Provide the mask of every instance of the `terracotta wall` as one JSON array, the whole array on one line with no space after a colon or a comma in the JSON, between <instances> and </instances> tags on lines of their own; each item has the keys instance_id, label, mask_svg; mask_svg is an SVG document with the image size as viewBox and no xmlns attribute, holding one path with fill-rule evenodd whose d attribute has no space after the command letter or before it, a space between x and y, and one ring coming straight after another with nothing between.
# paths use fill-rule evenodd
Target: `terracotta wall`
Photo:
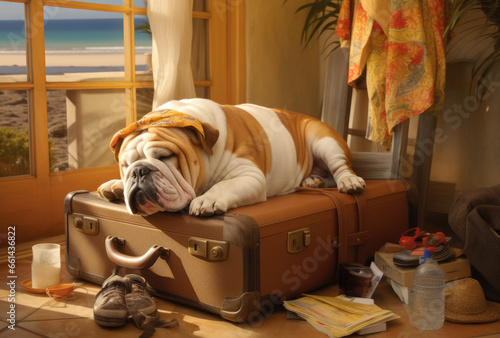
<instances>
[{"instance_id":1,"label":"terracotta wall","mask_svg":"<svg viewBox=\"0 0 500 338\"><path fill-rule=\"evenodd\" d=\"M483 102L479 102L470 92L472 63L467 61L478 57L482 51L493 46L492 41L482 38L486 31L479 31L475 28L479 25L485 29L495 29L481 23L485 20L483 12L474 12L468 14L456 31L455 36L448 45L447 60L447 76L444 109L438 118L436 143L434 153L431 175L431 180L441 182L454 184L456 192L471 188L492 186L500 183L500 138L498 134L500 130L500 77L498 73L493 77L488 89L487 97Z\"/></svg>"},{"instance_id":2,"label":"terracotta wall","mask_svg":"<svg viewBox=\"0 0 500 338\"><path fill-rule=\"evenodd\" d=\"M470 188L491 186L500 183L500 77L496 78L489 87L488 98L481 102L469 93L470 77L472 64L466 62L448 63L446 95L444 110L438 119L436 143L431 175L431 180L456 183L456 190L459 191Z\"/></svg>"},{"instance_id":3,"label":"terracotta wall","mask_svg":"<svg viewBox=\"0 0 500 338\"><path fill-rule=\"evenodd\" d=\"M301 42L302 28L306 14L301 12L296 15L295 11L308 0L289 0L285 3L281 0L252 0L246 2L246 33L247 91L246 95L247 102L271 107L287 109L319 117L321 112L322 82L322 69L319 43L314 43L305 49Z\"/></svg>"}]
</instances>

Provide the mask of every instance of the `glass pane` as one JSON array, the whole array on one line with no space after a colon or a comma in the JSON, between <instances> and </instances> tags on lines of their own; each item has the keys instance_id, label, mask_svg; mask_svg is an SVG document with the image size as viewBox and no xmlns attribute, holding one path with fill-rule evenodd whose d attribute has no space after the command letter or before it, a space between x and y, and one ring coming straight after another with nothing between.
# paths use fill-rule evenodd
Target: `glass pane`
<instances>
[{"instance_id":1,"label":"glass pane","mask_svg":"<svg viewBox=\"0 0 500 338\"><path fill-rule=\"evenodd\" d=\"M147 0L134 0L134 7L146 8L147 6Z\"/></svg>"},{"instance_id":2,"label":"glass pane","mask_svg":"<svg viewBox=\"0 0 500 338\"><path fill-rule=\"evenodd\" d=\"M0 4L0 82L27 82L25 25L24 20L24 4L18 3L2 2Z\"/></svg>"},{"instance_id":3,"label":"glass pane","mask_svg":"<svg viewBox=\"0 0 500 338\"><path fill-rule=\"evenodd\" d=\"M124 58L123 15L118 13L111 13L50 7L45 7L45 40L47 77L48 81L85 81L89 80L96 81L100 80L113 81L119 81L124 79Z\"/></svg>"},{"instance_id":4,"label":"glass pane","mask_svg":"<svg viewBox=\"0 0 500 338\"><path fill-rule=\"evenodd\" d=\"M99 167L117 164L109 147L112 136L119 130L125 127L125 119L126 101L124 89L100 89L98 90L60 90L48 91L48 111L49 135L52 145L53 165L50 170L57 171Z\"/></svg>"},{"instance_id":5,"label":"glass pane","mask_svg":"<svg viewBox=\"0 0 500 338\"><path fill-rule=\"evenodd\" d=\"M194 11L198 11L207 12L207 0L193 0L193 9ZM147 6L147 0L134 0L134 7L146 8Z\"/></svg>"},{"instance_id":6,"label":"glass pane","mask_svg":"<svg viewBox=\"0 0 500 338\"><path fill-rule=\"evenodd\" d=\"M192 49L192 56L191 65L193 73L193 77L195 81L209 80L208 73L209 72L208 65L208 21L204 19L193 19L193 26Z\"/></svg>"},{"instance_id":7,"label":"glass pane","mask_svg":"<svg viewBox=\"0 0 500 338\"><path fill-rule=\"evenodd\" d=\"M28 91L23 91L5 90L0 92L0 177L4 177L22 175L29 175L31 172L30 149L28 99Z\"/></svg>"},{"instance_id":8,"label":"glass pane","mask_svg":"<svg viewBox=\"0 0 500 338\"><path fill-rule=\"evenodd\" d=\"M66 100L66 90L53 90L47 92L47 111L49 140L49 163L51 172L63 171L69 169L68 158L68 130L67 123Z\"/></svg>"},{"instance_id":9,"label":"glass pane","mask_svg":"<svg viewBox=\"0 0 500 338\"><path fill-rule=\"evenodd\" d=\"M154 89L152 88L139 88L136 90L137 112L137 117L138 121L140 119L146 114L152 110L152 105L154 93Z\"/></svg>"},{"instance_id":10,"label":"glass pane","mask_svg":"<svg viewBox=\"0 0 500 338\"><path fill-rule=\"evenodd\" d=\"M134 19L135 30L135 53L136 71L136 75L142 76L136 80L138 81L153 81L151 66L152 39L149 26L149 22L147 16L140 15L136 15Z\"/></svg>"},{"instance_id":11,"label":"glass pane","mask_svg":"<svg viewBox=\"0 0 500 338\"><path fill-rule=\"evenodd\" d=\"M123 4L123 0L69 0L72 1L77 1L90 3L103 4L118 5L122 6Z\"/></svg>"}]
</instances>

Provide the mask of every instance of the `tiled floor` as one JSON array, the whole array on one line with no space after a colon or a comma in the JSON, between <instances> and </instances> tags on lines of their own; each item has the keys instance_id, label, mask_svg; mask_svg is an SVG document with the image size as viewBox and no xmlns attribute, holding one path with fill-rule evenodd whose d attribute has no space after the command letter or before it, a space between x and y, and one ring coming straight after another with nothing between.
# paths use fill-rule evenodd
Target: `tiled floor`
<instances>
[{"instance_id":1,"label":"tiled floor","mask_svg":"<svg viewBox=\"0 0 500 338\"><path fill-rule=\"evenodd\" d=\"M29 293L20 285L23 280L30 277L31 257L26 257L16 260L15 331L9 329L9 294L6 263L1 264L0 289L0 337L20 337L24 338L39 337L138 337L143 332L130 323L119 329L108 329L100 327L94 322L92 311L95 296L101 287L86 282L63 301L54 301L46 295ZM305 321L287 319L286 310L279 308L262 322L251 325L228 322L215 315L156 298L161 319L166 320L177 318L180 324L178 328L158 329L153 337L249 337L327 337L314 329ZM383 282L375 292L374 297L376 305L394 312L402 318L388 322L388 331L371 335L369 337L447 337L500 336L500 321L488 324L465 325L446 322L439 331L417 331L409 322L405 307L393 292L388 284ZM315 292L319 294L338 295L338 286L329 286ZM76 281L64 269L63 278L69 282Z\"/></svg>"}]
</instances>

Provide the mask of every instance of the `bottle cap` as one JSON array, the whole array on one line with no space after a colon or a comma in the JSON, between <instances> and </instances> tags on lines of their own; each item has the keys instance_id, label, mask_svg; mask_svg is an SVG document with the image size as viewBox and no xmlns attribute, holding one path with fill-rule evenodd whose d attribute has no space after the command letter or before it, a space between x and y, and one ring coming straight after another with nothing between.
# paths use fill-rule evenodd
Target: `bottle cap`
<instances>
[{"instance_id":1,"label":"bottle cap","mask_svg":"<svg viewBox=\"0 0 500 338\"><path fill-rule=\"evenodd\" d=\"M426 262L427 258L431 258L431 256L428 250L426 249L428 248L424 248L424 255L420 257L419 258L419 264L422 264Z\"/></svg>"}]
</instances>

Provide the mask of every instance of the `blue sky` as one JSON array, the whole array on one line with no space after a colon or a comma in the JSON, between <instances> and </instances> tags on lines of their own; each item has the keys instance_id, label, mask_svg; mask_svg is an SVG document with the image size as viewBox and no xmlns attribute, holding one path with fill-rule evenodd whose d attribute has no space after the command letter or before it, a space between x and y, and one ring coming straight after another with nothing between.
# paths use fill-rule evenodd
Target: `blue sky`
<instances>
[{"instance_id":1,"label":"blue sky","mask_svg":"<svg viewBox=\"0 0 500 338\"><path fill-rule=\"evenodd\" d=\"M55 19L73 19L96 18L116 18L121 16L117 13L100 12L81 10L76 10L52 7L47 7L45 17ZM22 20L24 13L24 4L0 1L0 20ZM83 2L118 5L123 5L123 0L80 0ZM140 7L144 7L144 0L135 0L135 6Z\"/></svg>"}]
</instances>

